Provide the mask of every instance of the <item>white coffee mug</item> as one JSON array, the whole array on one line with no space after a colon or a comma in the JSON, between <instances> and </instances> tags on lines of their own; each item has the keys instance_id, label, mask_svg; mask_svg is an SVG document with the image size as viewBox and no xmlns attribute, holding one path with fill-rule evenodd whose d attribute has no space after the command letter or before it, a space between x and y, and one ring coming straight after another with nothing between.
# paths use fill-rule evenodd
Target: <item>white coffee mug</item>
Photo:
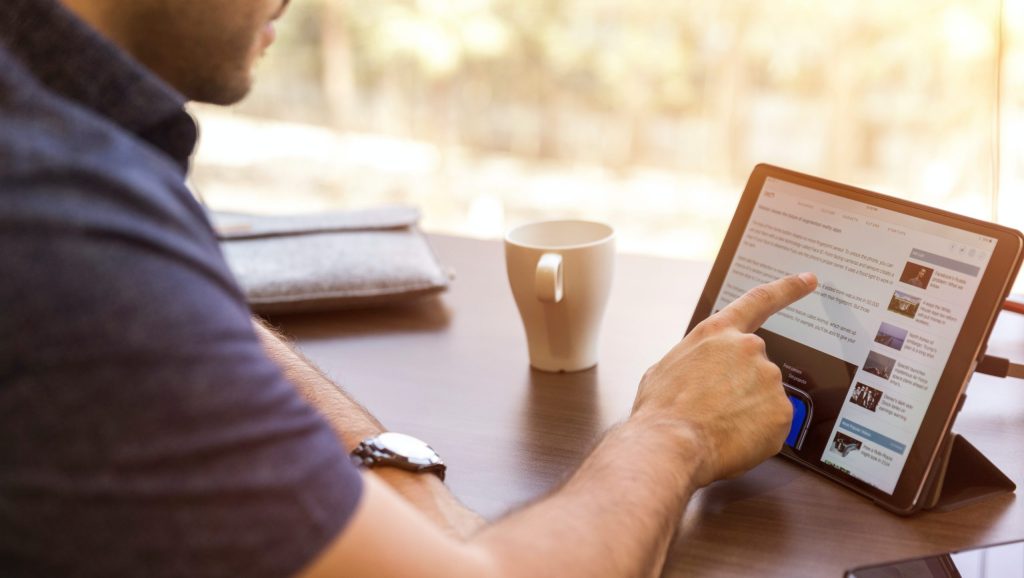
<instances>
[{"instance_id":1,"label":"white coffee mug","mask_svg":"<svg viewBox=\"0 0 1024 578\"><path fill-rule=\"evenodd\" d=\"M568 372L589 369L597 364L599 329L610 292L614 270L615 232L609 225L587 221L565 220L533 223L513 229L505 237L506 264L511 288L523 322L528 342L530 364L536 369L555 372Z\"/></svg>"}]
</instances>

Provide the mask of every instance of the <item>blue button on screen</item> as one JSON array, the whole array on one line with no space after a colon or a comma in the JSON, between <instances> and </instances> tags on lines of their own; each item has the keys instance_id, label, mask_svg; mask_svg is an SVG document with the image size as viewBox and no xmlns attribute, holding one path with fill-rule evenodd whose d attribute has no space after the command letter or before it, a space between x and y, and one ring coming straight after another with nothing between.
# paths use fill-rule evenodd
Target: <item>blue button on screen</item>
<instances>
[{"instance_id":1,"label":"blue button on screen","mask_svg":"<svg viewBox=\"0 0 1024 578\"><path fill-rule=\"evenodd\" d=\"M788 397L793 407L793 418L790 431L786 440L786 445L795 448L799 440L807 418L807 407L805 401L793 395L789 395Z\"/></svg>"}]
</instances>

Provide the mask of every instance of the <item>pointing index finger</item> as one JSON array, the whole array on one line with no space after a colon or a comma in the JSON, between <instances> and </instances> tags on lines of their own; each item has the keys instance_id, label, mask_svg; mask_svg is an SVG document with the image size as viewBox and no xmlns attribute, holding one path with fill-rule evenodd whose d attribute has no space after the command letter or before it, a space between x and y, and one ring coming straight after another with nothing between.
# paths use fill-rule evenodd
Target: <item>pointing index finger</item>
<instances>
[{"instance_id":1,"label":"pointing index finger","mask_svg":"<svg viewBox=\"0 0 1024 578\"><path fill-rule=\"evenodd\" d=\"M817 278L812 272L789 276L755 287L721 310L718 315L725 317L726 321L740 331L748 333L755 331L772 315L811 293L817 288Z\"/></svg>"}]
</instances>

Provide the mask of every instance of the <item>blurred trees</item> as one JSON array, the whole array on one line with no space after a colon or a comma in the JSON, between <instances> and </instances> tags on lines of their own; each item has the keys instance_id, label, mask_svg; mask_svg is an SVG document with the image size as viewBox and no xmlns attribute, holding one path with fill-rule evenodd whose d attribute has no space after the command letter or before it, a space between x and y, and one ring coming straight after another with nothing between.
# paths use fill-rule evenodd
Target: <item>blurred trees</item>
<instances>
[{"instance_id":1,"label":"blurred trees","mask_svg":"<svg viewBox=\"0 0 1024 578\"><path fill-rule=\"evenodd\" d=\"M643 2L618 0L309 0L293 4L281 44L270 53L258 93L242 109L252 113L330 124L339 129L379 132L436 142L444 148L460 147L552 161L596 163L621 168L653 166L704 173L741 182L755 162L769 161L889 190L902 189L936 202L952 194L989 194L1000 0L829 0L650 0Z\"/></svg>"}]
</instances>

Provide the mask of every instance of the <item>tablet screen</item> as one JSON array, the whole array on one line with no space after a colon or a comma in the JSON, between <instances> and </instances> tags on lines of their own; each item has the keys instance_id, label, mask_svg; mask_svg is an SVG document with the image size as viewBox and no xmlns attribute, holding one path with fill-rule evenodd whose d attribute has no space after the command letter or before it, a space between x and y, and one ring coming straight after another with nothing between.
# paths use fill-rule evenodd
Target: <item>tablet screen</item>
<instances>
[{"instance_id":1,"label":"tablet screen","mask_svg":"<svg viewBox=\"0 0 1024 578\"><path fill-rule=\"evenodd\" d=\"M819 276L819 288L812 295L771 317L759 331L770 359L782 369L784 384L794 408L794 424L786 443L799 458L810 463L829 465L889 494L893 493L997 241L992 238L771 177L763 185L712 309L717 311L756 285L793 273L812 271Z\"/></svg>"}]
</instances>

